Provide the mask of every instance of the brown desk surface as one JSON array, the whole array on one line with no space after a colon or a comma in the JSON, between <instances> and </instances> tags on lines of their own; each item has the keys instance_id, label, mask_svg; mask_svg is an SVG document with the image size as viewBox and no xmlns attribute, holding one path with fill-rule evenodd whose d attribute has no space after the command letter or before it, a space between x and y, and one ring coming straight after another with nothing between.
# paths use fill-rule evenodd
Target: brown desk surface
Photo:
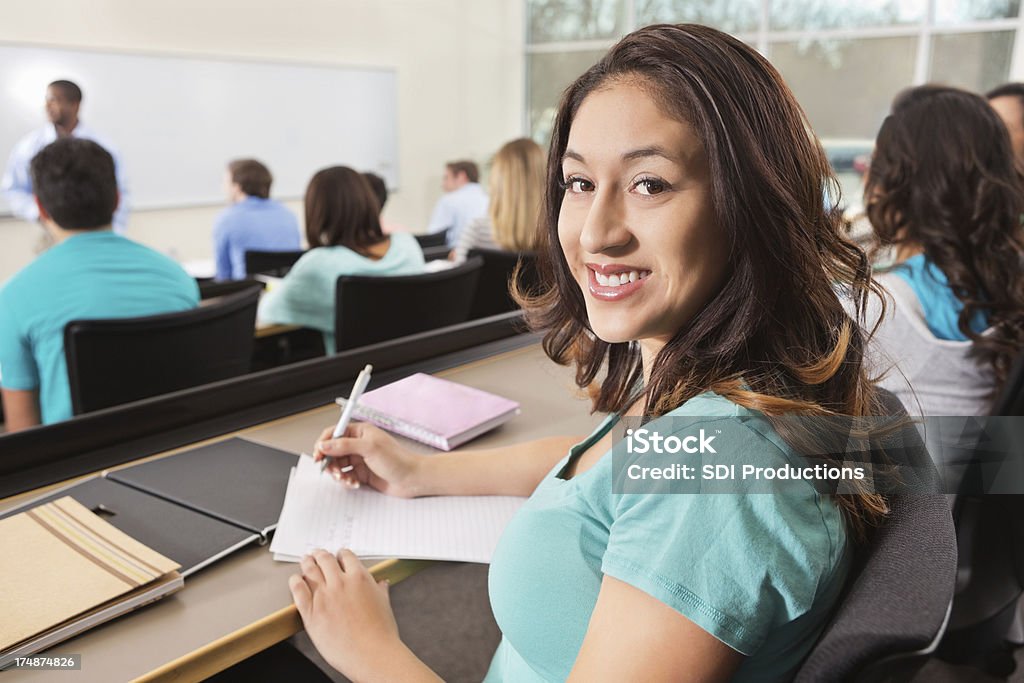
<instances>
[{"instance_id":1,"label":"brown desk surface","mask_svg":"<svg viewBox=\"0 0 1024 683\"><path fill-rule=\"evenodd\" d=\"M291 607L286 578L297 570L294 564L273 562L267 547L249 547L187 579L185 589L150 606L92 630L52 648L50 654L82 654L82 671L44 671L12 670L2 673L5 682L46 681L199 680L299 631L300 624ZM439 375L520 401L523 413L511 422L475 441L471 446L483 448L559 434L587 434L599 420L588 413L588 402L579 399L569 370L552 364L537 345L454 368ZM240 436L294 452L308 450L318 432L336 421L338 408L331 404L220 437ZM390 561L377 566L395 581L415 571L423 563ZM41 494L43 489L0 501L0 510Z\"/></svg>"}]
</instances>

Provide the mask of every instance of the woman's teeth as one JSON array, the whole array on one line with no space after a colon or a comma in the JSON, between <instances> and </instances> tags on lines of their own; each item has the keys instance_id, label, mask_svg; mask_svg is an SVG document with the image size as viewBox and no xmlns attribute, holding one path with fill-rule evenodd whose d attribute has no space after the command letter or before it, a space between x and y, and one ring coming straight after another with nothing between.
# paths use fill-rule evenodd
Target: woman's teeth
<instances>
[{"instance_id":1,"label":"woman's teeth","mask_svg":"<svg viewBox=\"0 0 1024 683\"><path fill-rule=\"evenodd\" d=\"M618 274L604 275L594 270L596 279L599 285L604 286L616 287L628 283L630 283L647 278L651 273L651 271L635 271L623 272Z\"/></svg>"}]
</instances>

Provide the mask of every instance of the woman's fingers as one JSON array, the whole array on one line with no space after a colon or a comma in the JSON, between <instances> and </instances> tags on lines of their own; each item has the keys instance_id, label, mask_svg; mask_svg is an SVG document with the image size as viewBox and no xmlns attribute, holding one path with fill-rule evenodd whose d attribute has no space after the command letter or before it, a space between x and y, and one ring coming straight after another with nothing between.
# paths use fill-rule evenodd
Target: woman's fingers
<instances>
[{"instance_id":1,"label":"woman's fingers","mask_svg":"<svg viewBox=\"0 0 1024 683\"><path fill-rule=\"evenodd\" d=\"M301 574L294 574L289 577L288 584L294 602L301 616L304 618L312 603L312 593L307 583Z\"/></svg>"},{"instance_id":2,"label":"woman's fingers","mask_svg":"<svg viewBox=\"0 0 1024 683\"><path fill-rule=\"evenodd\" d=\"M311 555L305 555L300 562L300 566L303 576L312 590L316 590L325 585L325 578L322 571L315 560Z\"/></svg>"},{"instance_id":3,"label":"woman's fingers","mask_svg":"<svg viewBox=\"0 0 1024 683\"><path fill-rule=\"evenodd\" d=\"M350 549L344 548L338 551L337 556L338 561L347 578L352 578L360 575L369 573L357 556Z\"/></svg>"},{"instance_id":4,"label":"woman's fingers","mask_svg":"<svg viewBox=\"0 0 1024 683\"><path fill-rule=\"evenodd\" d=\"M342 579L342 571L338 560L335 556L323 549L317 549L312 553L312 557L321 571L327 585L330 586L340 582Z\"/></svg>"},{"instance_id":5,"label":"woman's fingers","mask_svg":"<svg viewBox=\"0 0 1024 683\"><path fill-rule=\"evenodd\" d=\"M313 456L315 461L319 461L323 458L323 454L320 449L320 444L325 441L328 440L332 437L333 431L333 427L327 427L322 431L318 440L314 445L314 449Z\"/></svg>"}]
</instances>

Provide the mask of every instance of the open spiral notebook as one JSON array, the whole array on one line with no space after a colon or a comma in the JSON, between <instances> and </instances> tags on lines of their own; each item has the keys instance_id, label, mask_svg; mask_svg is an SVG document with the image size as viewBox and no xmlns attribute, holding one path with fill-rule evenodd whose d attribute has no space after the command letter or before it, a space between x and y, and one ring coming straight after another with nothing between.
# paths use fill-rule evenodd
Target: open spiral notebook
<instances>
[{"instance_id":1,"label":"open spiral notebook","mask_svg":"<svg viewBox=\"0 0 1024 683\"><path fill-rule=\"evenodd\" d=\"M276 560L295 562L319 547L334 553L346 547L362 558L393 558L441 560L489 563L504 528L523 502L524 498L503 496L444 496L409 499L392 497L367 488L350 490L319 470L319 465L309 457L301 457L290 478L283 508L270 548Z\"/></svg>"}]
</instances>

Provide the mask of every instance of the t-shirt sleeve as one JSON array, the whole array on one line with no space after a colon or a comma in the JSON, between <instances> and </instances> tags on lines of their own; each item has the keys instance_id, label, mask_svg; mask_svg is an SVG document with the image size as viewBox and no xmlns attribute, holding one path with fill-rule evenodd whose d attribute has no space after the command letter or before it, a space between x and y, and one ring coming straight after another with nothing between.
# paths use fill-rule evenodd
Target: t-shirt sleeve
<instances>
[{"instance_id":1,"label":"t-shirt sleeve","mask_svg":"<svg viewBox=\"0 0 1024 683\"><path fill-rule=\"evenodd\" d=\"M1 292L0 295L0 387L13 390L36 390L40 384L38 368L28 339L22 331L19 322Z\"/></svg>"},{"instance_id":2,"label":"t-shirt sleeve","mask_svg":"<svg viewBox=\"0 0 1024 683\"><path fill-rule=\"evenodd\" d=\"M826 523L820 506L832 504L822 500L810 488L805 492L754 493L624 494L616 497L609 542L602 564L602 573L634 586L672 608L727 645L747 656L757 651L772 630L809 612L817 593L833 569L838 556L836 530Z\"/></svg>"}]
</instances>

